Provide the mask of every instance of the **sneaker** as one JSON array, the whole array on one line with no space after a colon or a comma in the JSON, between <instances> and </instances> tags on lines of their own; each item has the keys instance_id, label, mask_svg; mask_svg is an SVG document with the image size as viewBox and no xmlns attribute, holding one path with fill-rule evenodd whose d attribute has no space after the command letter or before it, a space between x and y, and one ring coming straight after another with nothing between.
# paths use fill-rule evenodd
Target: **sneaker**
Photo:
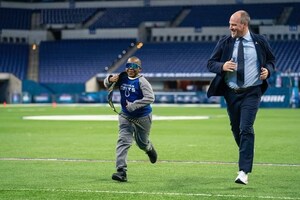
<instances>
[{"instance_id":1,"label":"sneaker","mask_svg":"<svg viewBox=\"0 0 300 200\"><path fill-rule=\"evenodd\" d=\"M237 178L235 179L235 183L247 185L248 183L248 175L243 171L239 171L238 174Z\"/></svg>"},{"instance_id":2,"label":"sneaker","mask_svg":"<svg viewBox=\"0 0 300 200\"><path fill-rule=\"evenodd\" d=\"M151 150L146 152L147 156L148 155L150 162L154 164L157 160L157 154L153 146Z\"/></svg>"},{"instance_id":3,"label":"sneaker","mask_svg":"<svg viewBox=\"0 0 300 200\"><path fill-rule=\"evenodd\" d=\"M127 176L125 171L119 171L117 172L112 174L112 179L118 181L123 182L127 182Z\"/></svg>"}]
</instances>

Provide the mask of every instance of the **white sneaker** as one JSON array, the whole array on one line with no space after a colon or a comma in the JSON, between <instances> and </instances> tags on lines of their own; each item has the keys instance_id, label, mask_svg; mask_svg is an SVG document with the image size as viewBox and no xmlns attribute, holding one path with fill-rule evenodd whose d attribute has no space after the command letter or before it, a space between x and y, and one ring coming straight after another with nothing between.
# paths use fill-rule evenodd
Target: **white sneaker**
<instances>
[{"instance_id":1,"label":"white sneaker","mask_svg":"<svg viewBox=\"0 0 300 200\"><path fill-rule=\"evenodd\" d=\"M235 179L235 183L247 185L245 184L248 184L248 175L243 171L239 171L238 174L237 178Z\"/></svg>"}]
</instances>

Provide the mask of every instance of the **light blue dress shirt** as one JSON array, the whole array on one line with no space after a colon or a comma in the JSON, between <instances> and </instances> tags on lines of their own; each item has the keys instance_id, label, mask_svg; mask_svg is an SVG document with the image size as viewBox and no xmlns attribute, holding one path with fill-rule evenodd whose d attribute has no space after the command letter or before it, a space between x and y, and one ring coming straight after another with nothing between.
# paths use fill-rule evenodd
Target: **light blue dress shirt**
<instances>
[{"instance_id":1,"label":"light blue dress shirt","mask_svg":"<svg viewBox=\"0 0 300 200\"><path fill-rule=\"evenodd\" d=\"M245 72L244 70L245 76L245 80L244 84L241 88L245 88L262 84L262 80L260 80L260 69L257 57L257 55L254 43L249 31L248 31L246 35L242 38L244 38L243 43L244 48ZM230 88L234 88L235 89L239 88L237 84L237 75L236 70L232 72L226 72L225 79L225 81ZM232 58L235 63L237 60L237 53L239 41L238 37L235 42L232 57Z\"/></svg>"}]
</instances>

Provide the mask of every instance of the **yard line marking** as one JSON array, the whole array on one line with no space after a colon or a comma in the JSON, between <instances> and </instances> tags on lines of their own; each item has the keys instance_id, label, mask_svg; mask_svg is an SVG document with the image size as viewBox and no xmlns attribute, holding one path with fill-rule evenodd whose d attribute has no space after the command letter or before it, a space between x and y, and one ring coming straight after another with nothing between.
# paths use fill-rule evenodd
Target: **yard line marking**
<instances>
[{"instance_id":1,"label":"yard line marking","mask_svg":"<svg viewBox=\"0 0 300 200\"><path fill-rule=\"evenodd\" d=\"M24 115L23 120L55 120L62 121L60 120L73 121L117 121L118 119L118 115L47 115L45 116L25 116ZM160 120L201 120L210 119L210 117L208 116L161 116L153 115L153 120L157 121Z\"/></svg>"},{"instance_id":2,"label":"yard line marking","mask_svg":"<svg viewBox=\"0 0 300 200\"><path fill-rule=\"evenodd\" d=\"M69 162L91 162L108 163L115 162L115 160L107 160L87 159L79 159L59 158L0 158L0 161L48 161ZM190 161L170 160L159 160L158 163L167 163L188 164L197 164L218 165L237 165L237 163L236 162L232 162L212 161ZM284 167L300 167L300 164L277 163L254 163L254 165L261 166L265 166ZM150 162L147 160L128 160L128 162L135 163Z\"/></svg>"},{"instance_id":3,"label":"yard line marking","mask_svg":"<svg viewBox=\"0 0 300 200\"><path fill-rule=\"evenodd\" d=\"M0 191L14 191L43 192L68 192L73 193L71 192L84 193L101 193L116 194L143 195L152 195L173 196L196 196L213 197L211 198L218 197L246 198L265 199L272 199L293 200L299 200L300 198L298 197L286 197L266 196L250 196L244 195L224 194L220 194L200 193L183 193L163 192L154 192L134 191L118 191L100 190L96 190L84 189L80 190L72 189L69 190L65 189L38 189L22 188L20 189L0 189Z\"/></svg>"},{"instance_id":4,"label":"yard line marking","mask_svg":"<svg viewBox=\"0 0 300 200\"><path fill-rule=\"evenodd\" d=\"M214 108L220 108L220 104L212 104L214 103L208 104L207 103L201 104L196 104L198 103L192 104L179 104L173 103L175 104L159 103L155 103L154 102L153 107L188 107L195 108L193 107ZM62 103L63 104L57 104L57 107L110 107L107 103L87 104L77 103L78 104L74 103L66 104ZM47 107L51 107L52 105L52 103L31 103L29 104L8 104L7 107ZM119 103L118 103L114 106L117 107L121 107Z\"/></svg>"}]
</instances>

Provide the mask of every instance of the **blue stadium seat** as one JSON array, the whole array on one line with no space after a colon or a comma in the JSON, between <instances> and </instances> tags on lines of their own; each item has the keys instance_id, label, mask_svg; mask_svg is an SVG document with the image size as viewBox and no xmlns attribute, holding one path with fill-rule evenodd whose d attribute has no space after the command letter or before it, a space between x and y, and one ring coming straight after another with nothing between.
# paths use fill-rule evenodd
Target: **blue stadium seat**
<instances>
[{"instance_id":1,"label":"blue stadium seat","mask_svg":"<svg viewBox=\"0 0 300 200\"><path fill-rule=\"evenodd\" d=\"M26 9L8 8L0 8L0 30L3 29L22 29L29 30L31 27L31 16L32 12L30 9Z\"/></svg>"},{"instance_id":2,"label":"blue stadium seat","mask_svg":"<svg viewBox=\"0 0 300 200\"><path fill-rule=\"evenodd\" d=\"M145 43L141 50L137 51L135 55L139 57L142 61L143 73L207 73L208 71L206 66L211 53L216 44L215 42L206 42L190 43L187 42L183 43ZM279 71L286 72L290 71L293 72L300 72L300 62L299 55L300 45L300 41L271 41L270 44L274 51L275 56L277 61L276 66ZM124 70L124 66L117 70L118 73Z\"/></svg>"},{"instance_id":3,"label":"blue stadium seat","mask_svg":"<svg viewBox=\"0 0 300 200\"><path fill-rule=\"evenodd\" d=\"M273 48L275 56L276 56L276 65L279 71L284 72L300 72L300 61L299 57L300 47L300 41L275 41L271 42L271 44L272 49Z\"/></svg>"},{"instance_id":4,"label":"blue stadium seat","mask_svg":"<svg viewBox=\"0 0 300 200\"><path fill-rule=\"evenodd\" d=\"M90 29L105 28L111 28L132 27L137 27L143 22L149 21L153 22L164 21L171 21L178 15L182 8L177 6L171 7L136 7L114 8L108 8L103 16L97 20L94 24L89 27Z\"/></svg>"},{"instance_id":5,"label":"blue stadium seat","mask_svg":"<svg viewBox=\"0 0 300 200\"><path fill-rule=\"evenodd\" d=\"M103 72L106 67L111 65L112 63L122 51L122 50L127 49L134 40L126 39L114 40L70 40L42 42L40 46L39 59L40 57L39 74L39 82L44 83L84 83L98 73Z\"/></svg>"},{"instance_id":6,"label":"blue stadium seat","mask_svg":"<svg viewBox=\"0 0 300 200\"><path fill-rule=\"evenodd\" d=\"M206 63L214 47L215 43L206 42L196 43L148 43L143 46L141 50L137 51L135 55L141 59L143 68L143 73L201 73L208 72L206 68ZM118 70L120 73L124 68Z\"/></svg>"},{"instance_id":7,"label":"blue stadium seat","mask_svg":"<svg viewBox=\"0 0 300 200\"><path fill-rule=\"evenodd\" d=\"M300 23L300 3L295 3L291 5L293 8L292 12L287 21L287 25L294 25L292 26L299 25Z\"/></svg>"},{"instance_id":8,"label":"blue stadium seat","mask_svg":"<svg viewBox=\"0 0 300 200\"><path fill-rule=\"evenodd\" d=\"M246 4L224 5L211 5L195 6L191 7L191 11L188 16L184 19L180 25L182 27L193 27L200 28L204 26L210 27L215 26L228 26L229 19L232 13L238 10L247 10L253 20L258 20L256 19L265 20L267 19L275 21L280 15L284 8L287 4L280 3L276 4ZM266 12L266 6L270 10L273 12ZM214 17L207 17L212 16Z\"/></svg>"},{"instance_id":9,"label":"blue stadium seat","mask_svg":"<svg viewBox=\"0 0 300 200\"><path fill-rule=\"evenodd\" d=\"M85 22L88 19L97 11L97 8L79 8L69 9L65 8L63 9L42 9L41 12L41 24L77 24Z\"/></svg>"},{"instance_id":10,"label":"blue stadium seat","mask_svg":"<svg viewBox=\"0 0 300 200\"><path fill-rule=\"evenodd\" d=\"M22 80L26 79L27 71L28 67L29 47L28 45L24 44L0 44L0 72L11 73L15 75L17 77Z\"/></svg>"}]
</instances>

